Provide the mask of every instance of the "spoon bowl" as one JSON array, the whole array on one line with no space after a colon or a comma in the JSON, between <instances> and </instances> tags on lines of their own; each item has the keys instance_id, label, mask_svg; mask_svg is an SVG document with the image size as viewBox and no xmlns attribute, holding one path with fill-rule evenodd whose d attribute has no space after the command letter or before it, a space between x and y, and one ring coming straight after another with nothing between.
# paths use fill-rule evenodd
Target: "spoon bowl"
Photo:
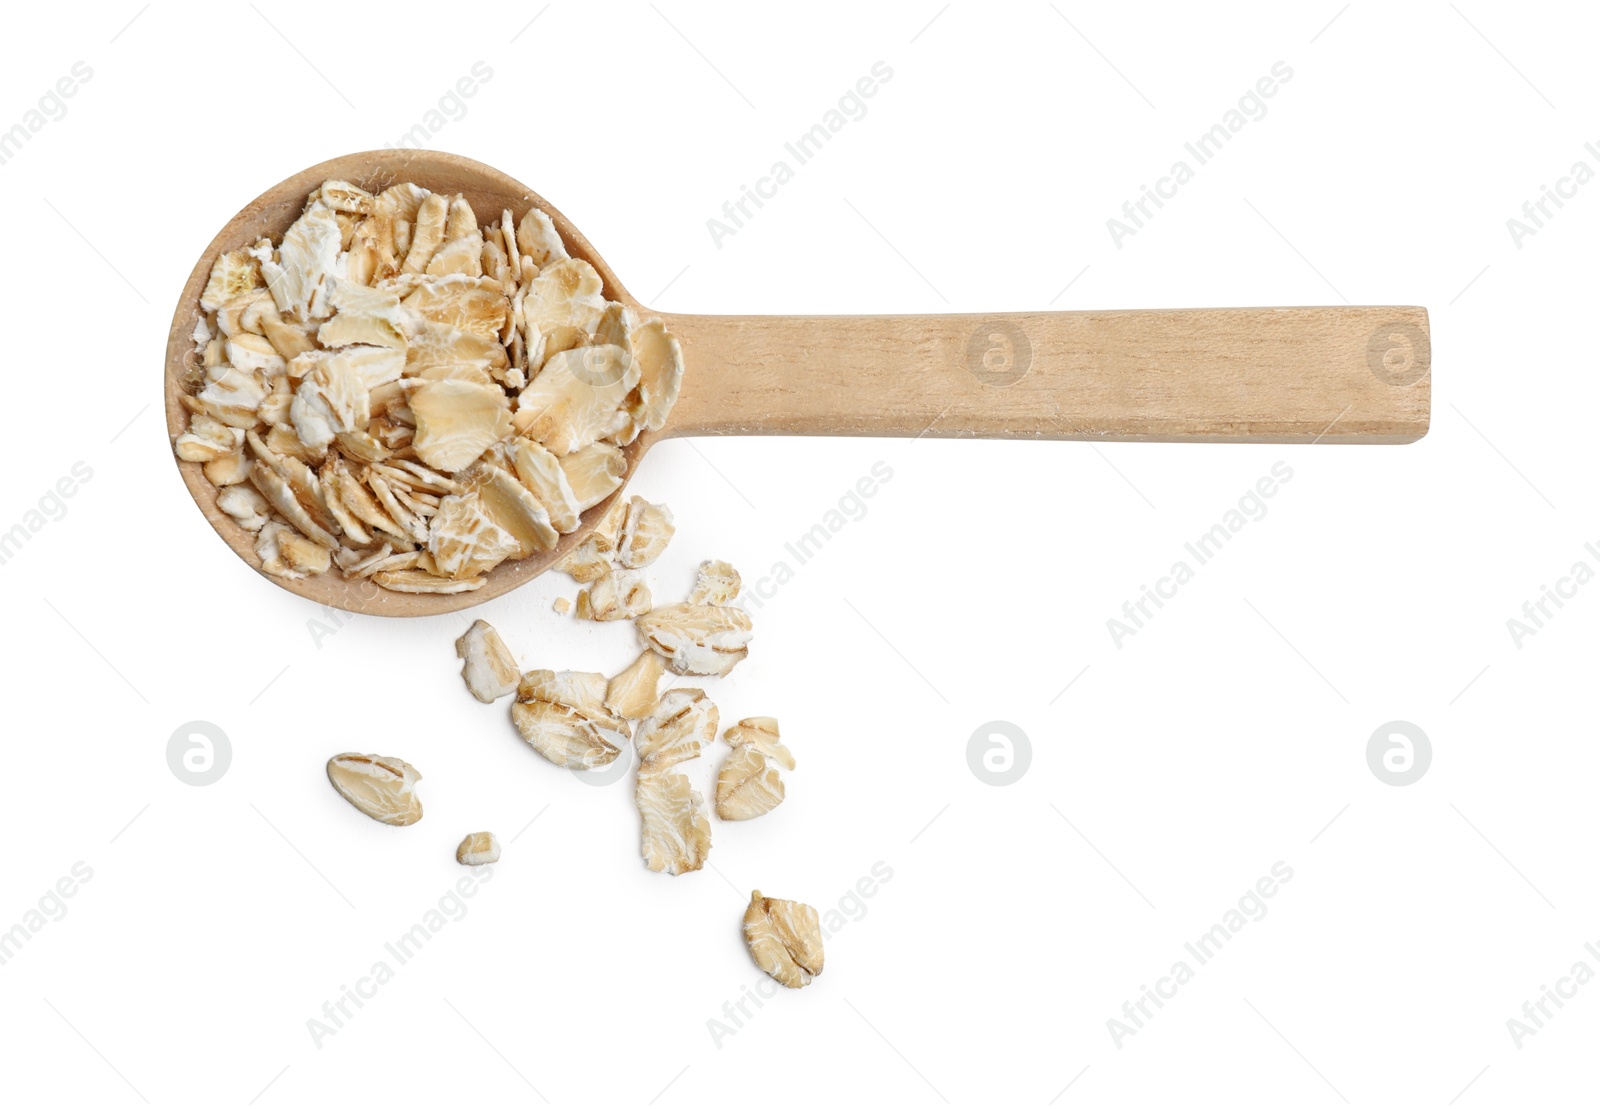
<instances>
[{"instance_id":1,"label":"spoon bowl","mask_svg":"<svg viewBox=\"0 0 1600 1109\"><path fill-rule=\"evenodd\" d=\"M273 186L243 208L204 249L178 299L167 344L165 399L169 438L174 439L186 429L189 416L179 400L200 372L191 334L203 314L199 301L217 255L269 238L276 242L302 212L307 195L329 179L344 180L372 193L408 181L444 195L461 194L481 217L492 217L508 208L517 220L532 206L549 214L572 256L590 262L603 281L605 297L642 310L587 240L560 212L522 184L491 167L463 157L434 151L384 150L342 156L311 167ZM609 498L585 512L577 530L563 536L553 549L497 566L477 591L454 594L409 594L387 590L366 579L346 580L336 571L293 580L264 573L254 549L255 536L216 506L219 491L205 476L199 463L178 460L179 472L198 506L221 538L243 560L275 584L309 600L351 612L374 615L416 616L458 611L502 595L543 572L585 539L627 484L642 456L662 433L646 431L622 451L628 463L622 486Z\"/></svg>"},{"instance_id":2,"label":"spoon bowl","mask_svg":"<svg viewBox=\"0 0 1600 1109\"><path fill-rule=\"evenodd\" d=\"M273 583L313 602L361 614L415 617L463 610L504 594L543 572L583 541L626 487L647 450L663 438L687 435L827 435L1181 442L1401 444L1427 434L1431 400L1431 348L1428 313L1421 307L1363 306L1037 312L919 316L701 316L654 312L632 297L588 240L560 212L524 185L493 168L456 155L429 151L387 150L348 155L313 166L273 186L237 214L204 249L177 302L167 347L165 397L169 436L176 440L189 420L180 398L201 374L191 335L202 315L199 301L216 256L267 237L276 241L300 215L307 195L328 179L342 179L373 193L408 180L436 193L463 195L480 217L538 207L550 216L572 256L589 262L603 281L605 298L622 302L644 319L658 315L682 346L685 366L681 394L660 431L645 432L623 450L627 465L622 485L548 551L498 565L476 591L452 594L398 594L367 580L346 580L336 571L296 580L267 575ZM181 477L210 524L240 558L263 575L252 534L216 506L218 492L197 463L177 461Z\"/></svg>"}]
</instances>

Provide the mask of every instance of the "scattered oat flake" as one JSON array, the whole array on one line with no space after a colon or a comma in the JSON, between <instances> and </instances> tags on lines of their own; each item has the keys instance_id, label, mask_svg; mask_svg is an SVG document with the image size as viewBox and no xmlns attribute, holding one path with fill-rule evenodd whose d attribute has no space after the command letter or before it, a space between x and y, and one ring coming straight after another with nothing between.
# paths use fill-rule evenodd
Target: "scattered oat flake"
<instances>
[{"instance_id":1,"label":"scattered oat flake","mask_svg":"<svg viewBox=\"0 0 1600 1109\"><path fill-rule=\"evenodd\" d=\"M609 681L605 705L624 719L637 720L649 715L657 705L659 682L666 669L662 657L653 651L647 650L641 652L636 660Z\"/></svg>"},{"instance_id":2,"label":"scattered oat flake","mask_svg":"<svg viewBox=\"0 0 1600 1109\"><path fill-rule=\"evenodd\" d=\"M697 756L715 736L718 717L716 706L699 689L674 689L662 697L651 714L636 727L634 741L640 760L636 785L636 802L642 820L641 849L648 869L675 875L701 868L710 850L710 825L701 794L692 789L689 779L672 768Z\"/></svg>"},{"instance_id":3,"label":"scattered oat flake","mask_svg":"<svg viewBox=\"0 0 1600 1109\"><path fill-rule=\"evenodd\" d=\"M496 630L480 618L456 642L456 655L463 660L462 674L467 687L480 702L489 703L516 691L520 675L515 659Z\"/></svg>"},{"instance_id":4,"label":"scattered oat flake","mask_svg":"<svg viewBox=\"0 0 1600 1109\"><path fill-rule=\"evenodd\" d=\"M676 603L659 607L637 618L635 623L642 645L660 653L674 673L710 676L724 676L747 655L752 632L751 618L743 610L729 606Z\"/></svg>"},{"instance_id":5,"label":"scattered oat flake","mask_svg":"<svg viewBox=\"0 0 1600 1109\"><path fill-rule=\"evenodd\" d=\"M744 917L745 938L753 959L762 970L787 988L802 988L822 973L824 962L823 942L817 911L811 906L798 902L765 897L758 890L753 892Z\"/></svg>"},{"instance_id":6,"label":"scattered oat flake","mask_svg":"<svg viewBox=\"0 0 1600 1109\"><path fill-rule=\"evenodd\" d=\"M724 820L746 820L765 814L775 808L784 800L785 790L777 769L768 765L766 758L756 746L745 746L734 750L724 762L716 781L715 800L717 815Z\"/></svg>"},{"instance_id":7,"label":"scattered oat flake","mask_svg":"<svg viewBox=\"0 0 1600 1109\"><path fill-rule=\"evenodd\" d=\"M604 520L557 565L557 569L567 573L580 583L595 582L612 570L612 556L615 550L614 539L607 533Z\"/></svg>"},{"instance_id":8,"label":"scattered oat flake","mask_svg":"<svg viewBox=\"0 0 1600 1109\"><path fill-rule=\"evenodd\" d=\"M603 706L607 683L603 674L592 672L541 669L529 671L522 676L518 689L520 699L535 698L575 708L604 727L626 734L627 725Z\"/></svg>"},{"instance_id":9,"label":"scattered oat flake","mask_svg":"<svg viewBox=\"0 0 1600 1109\"><path fill-rule=\"evenodd\" d=\"M708 560L701 563L697 571L696 580L687 602L696 605L728 605L736 599L742 586L740 575L729 562L718 560Z\"/></svg>"},{"instance_id":10,"label":"scattered oat flake","mask_svg":"<svg viewBox=\"0 0 1600 1109\"><path fill-rule=\"evenodd\" d=\"M636 496L629 499L617 551L617 560L621 566L632 569L643 567L654 561L666 548L674 533L672 513L663 505L656 505Z\"/></svg>"},{"instance_id":11,"label":"scattered oat flake","mask_svg":"<svg viewBox=\"0 0 1600 1109\"><path fill-rule=\"evenodd\" d=\"M574 770L591 769L611 763L620 753L620 744L627 741L628 724L605 707L606 680L603 674L569 671L533 670L522 676L511 711L513 722L526 742L552 763Z\"/></svg>"},{"instance_id":12,"label":"scattered oat flake","mask_svg":"<svg viewBox=\"0 0 1600 1109\"><path fill-rule=\"evenodd\" d=\"M710 826L701 794L693 790L687 776L671 771L646 773L641 769L636 784L636 802L641 818L641 853L649 870L675 875L698 870L704 865L710 849Z\"/></svg>"},{"instance_id":13,"label":"scattered oat flake","mask_svg":"<svg viewBox=\"0 0 1600 1109\"><path fill-rule=\"evenodd\" d=\"M458 847L456 853L456 860L463 865L474 866L492 864L499 861L501 854L501 846L496 836L490 831L472 833L466 836Z\"/></svg>"},{"instance_id":14,"label":"scattered oat flake","mask_svg":"<svg viewBox=\"0 0 1600 1109\"><path fill-rule=\"evenodd\" d=\"M749 745L760 751L763 755L789 770L795 770L795 760L787 748L780 742L778 722L774 717L747 717L726 730L723 737L725 742L735 749Z\"/></svg>"},{"instance_id":15,"label":"scattered oat flake","mask_svg":"<svg viewBox=\"0 0 1600 1109\"><path fill-rule=\"evenodd\" d=\"M718 709L701 689L675 688L664 693L646 718L637 725L634 738L642 773L667 769L698 756L703 748L714 741L719 719Z\"/></svg>"},{"instance_id":16,"label":"scattered oat flake","mask_svg":"<svg viewBox=\"0 0 1600 1109\"><path fill-rule=\"evenodd\" d=\"M335 789L358 810L379 822L395 826L409 826L422 819L422 804L414 789L415 783L423 777L409 763L397 758L369 754L347 753L332 757L327 764L328 776Z\"/></svg>"},{"instance_id":17,"label":"scattered oat flake","mask_svg":"<svg viewBox=\"0 0 1600 1109\"><path fill-rule=\"evenodd\" d=\"M636 618L650 611L652 603L651 593L640 572L620 569L612 569L580 593L577 602L577 618L597 621L610 621Z\"/></svg>"}]
</instances>

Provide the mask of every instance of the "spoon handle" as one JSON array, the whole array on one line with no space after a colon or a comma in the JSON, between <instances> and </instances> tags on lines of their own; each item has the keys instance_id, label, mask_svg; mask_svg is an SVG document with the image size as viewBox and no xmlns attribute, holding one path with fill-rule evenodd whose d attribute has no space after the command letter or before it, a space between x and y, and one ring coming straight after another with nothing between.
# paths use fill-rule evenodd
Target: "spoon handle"
<instances>
[{"instance_id":1,"label":"spoon handle","mask_svg":"<svg viewBox=\"0 0 1600 1109\"><path fill-rule=\"evenodd\" d=\"M1427 311L1419 307L1352 306L1024 313L990 315L755 317L665 315L665 323L682 344L686 368L682 391L666 430L667 435L842 435L1280 443L1407 443L1426 435L1430 410L1430 343Z\"/></svg>"}]
</instances>

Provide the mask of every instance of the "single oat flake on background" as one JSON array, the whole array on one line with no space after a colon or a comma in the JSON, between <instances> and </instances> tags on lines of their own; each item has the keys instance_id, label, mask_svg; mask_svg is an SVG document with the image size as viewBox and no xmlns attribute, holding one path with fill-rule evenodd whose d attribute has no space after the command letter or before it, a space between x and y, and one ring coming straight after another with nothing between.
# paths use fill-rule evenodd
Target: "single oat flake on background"
<instances>
[{"instance_id":1,"label":"single oat flake on background","mask_svg":"<svg viewBox=\"0 0 1600 1109\"><path fill-rule=\"evenodd\" d=\"M823 942L817 911L804 903L765 897L758 890L753 892L744 917L744 929L747 945L756 964L779 983L790 988L802 988L822 973L824 962Z\"/></svg>"},{"instance_id":2,"label":"single oat flake on background","mask_svg":"<svg viewBox=\"0 0 1600 1109\"><path fill-rule=\"evenodd\" d=\"M729 562L721 560L706 560L699 565L695 582L687 601L695 605L729 605L738 597L742 584L740 575Z\"/></svg>"},{"instance_id":3,"label":"single oat flake on background","mask_svg":"<svg viewBox=\"0 0 1600 1109\"><path fill-rule=\"evenodd\" d=\"M478 619L456 642L456 655L463 660L462 674L466 685L475 698L484 703L489 703L516 691L520 676L516 660L496 630L485 621Z\"/></svg>"},{"instance_id":4,"label":"single oat flake on background","mask_svg":"<svg viewBox=\"0 0 1600 1109\"><path fill-rule=\"evenodd\" d=\"M463 865L473 866L488 865L499 861L501 854L501 846L496 836L491 832L478 832L467 835L458 847L456 853L457 861Z\"/></svg>"},{"instance_id":5,"label":"single oat flake on background","mask_svg":"<svg viewBox=\"0 0 1600 1109\"><path fill-rule=\"evenodd\" d=\"M335 789L358 810L377 821L394 826L410 826L422 818L422 804L414 789L415 783L423 777L406 761L393 757L354 753L346 753L331 758L327 765L328 776Z\"/></svg>"}]
</instances>

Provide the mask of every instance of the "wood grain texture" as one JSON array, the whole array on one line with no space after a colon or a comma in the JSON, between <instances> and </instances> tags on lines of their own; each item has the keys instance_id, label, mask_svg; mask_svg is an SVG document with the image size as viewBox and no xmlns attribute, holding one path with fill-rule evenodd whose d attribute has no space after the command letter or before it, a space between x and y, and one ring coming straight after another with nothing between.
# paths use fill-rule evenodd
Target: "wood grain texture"
<instances>
[{"instance_id":1,"label":"wood grain texture","mask_svg":"<svg viewBox=\"0 0 1600 1109\"><path fill-rule=\"evenodd\" d=\"M692 435L858 435L1215 442L1404 443L1426 434L1430 404L1428 318L1422 308L1348 307L1044 313L934 316L742 317L662 315L684 348L686 368L681 398L662 431L643 435L625 450L629 479L650 447L662 438ZM549 213L573 255L591 262L601 276L607 296L655 316L633 298L579 230L529 188L486 165L450 154L389 149L342 156L292 175L247 205L206 245L177 300L166 350L163 387L170 440L188 426L179 397L199 379L191 334L200 315L199 298L216 255L284 232L300 212L307 194L327 179L342 179L374 192L406 180L445 194L463 193L482 223L508 208L516 219L534 205ZM417 617L459 611L504 594L541 573L586 537L612 502L601 502L552 551L500 565L476 592L450 595L401 594L331 573L296 581L263 574L252 535L216 507L217 492L196 463L176 462L180 477L208 522L238 558L276 585L315 602L362 614Z\"/></svg>"},{"instance_id":2,"label":"wood grain texture","mask_svg":"<svg viewBox=\"0 0 1600 1109\"><path fill-rule=\"evenodd\" d=\"M1072 439L1093 441L1403 443L1419 439L1429 429L1428 318L1422 307L1331 307L1033 313L920 317L779 317L665 316L669 328L682 342L689 371L667 430L670 435L820 435Z\"/></svg>"}]
</instances>

